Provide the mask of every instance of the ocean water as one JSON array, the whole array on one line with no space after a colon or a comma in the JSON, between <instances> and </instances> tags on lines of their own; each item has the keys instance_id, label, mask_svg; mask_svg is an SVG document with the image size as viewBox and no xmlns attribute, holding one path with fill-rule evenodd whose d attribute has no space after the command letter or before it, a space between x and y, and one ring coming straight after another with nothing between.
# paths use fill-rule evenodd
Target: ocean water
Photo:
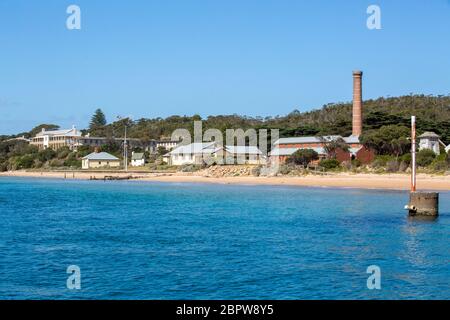
<instances>
[{"instance_id":1,"label":"ocean water","mask_svg":"<svg viewBox=\"0 0 450 320\"><path fill-rule=\"evenodd\" d=\"M440 198L441 217L433 222L409 220L403 208L408 200L408 192L344 189L308 188L270 186L242 186L137 182L70 181L16 178L0 178L0 299L7 299L450 299L450 193L442 192ZM381 268L381 290L367 289L367 268L372 264ZM81 290L71 290L66 287L69 265L78 265L81 271Z\"/></svg>"}]
</instances>

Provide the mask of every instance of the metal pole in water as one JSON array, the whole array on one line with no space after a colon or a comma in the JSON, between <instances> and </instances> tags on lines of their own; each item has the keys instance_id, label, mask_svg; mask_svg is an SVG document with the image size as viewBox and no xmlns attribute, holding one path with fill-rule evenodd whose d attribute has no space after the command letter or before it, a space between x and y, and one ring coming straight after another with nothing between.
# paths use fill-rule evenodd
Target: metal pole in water
<instances>
[{"instance_id":1,"label":"metal pole in water","mask_svg":"<svg viewBox=\"0 0 450 320\"><path fill-rule=\"evenodd\" d=\"M411 173L411 192L415 192L416 190L416 117L412 115L411 120L411 164L412 168Z\"/></svg>"},{"instance_id":2,"label":"metal pole in water","mask_svg":"<svg viewBox=\"0 0 450 320\"><path fill-rule=\"evenodd\" d=\"M409 211L409 216L413 217L417 216L435 219L438 215L439 207L439 193L435 192L417 192L416 189L417 185L416 184L416 117L412 115L411 120L411 188L409 204L404 207Z\"/></svg>"}]
</instances>

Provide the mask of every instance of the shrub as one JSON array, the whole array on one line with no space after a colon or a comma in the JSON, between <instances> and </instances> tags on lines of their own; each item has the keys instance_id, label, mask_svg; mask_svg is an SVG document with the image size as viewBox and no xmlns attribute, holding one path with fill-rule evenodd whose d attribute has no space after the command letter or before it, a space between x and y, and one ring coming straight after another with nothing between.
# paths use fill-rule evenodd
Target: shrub
<instances>
[{"instance_id":1,"label":"shrub","mask_svg":"<svg viewBox=\"0 0 450 320\"><path fill-rule=\"evenodd\" d=\"M435 158L436 157L435 153L431 150L427 149L423 149L418 152L416 156L417 165L423 167L425 167L431 164Z\"/></svg>"},{"instance_id":2,"label":"shrub","mask_svg":"<svg viewBox=\"0 0 450 320\"><path fill-rule=\"evenodd\" d=\"M406 153L408 154L405 154L400 157L400 161L405 163L408 167L411 163L411 153Z\"/></svg>"},{"instance_id":3,"label":"shrub","mask_svg":"<svg viewBox=\"0 0 450 320\"><path fill-rule=\"evenodd\" d=\"M449 169L449 165L447 161L445 160L441 160L439 161L434 161L432 164L432 166L433 170L438 171L445 171Z\"/></svg>"},{"instance_id":4,"label":"shrub","mask_svg":"<svg viewBox=\"0 0 450 320\"><path fill-rule=\"evenodd\" d=\"M372 164L372 167L376 168L385 167L386 167L387 163L387 162L391 161L396 160L396 158L392 156L386 155L377 155L375 159Z\"/></svg>"},{"instance_id":5,"label":"shrub","mask_svg":"<svg viewBox=\"0 0 450 320\"><path fill-rule=\"evenodd\" d=\"M53 150L49 148L38 152L38 158L41 162L45 162L50 160L56 157L56 152Z\"/></svg>"},{"instance_id":6,"label":"shrub","mask_svg":"<svg viewBox=\"0 0 450 320\"><path fill-rule=\"evenodd\" d=\"M362 164L360 160L359 159L355 159L351 161L352 166L356 168L360 167Z\"/></svg>"},{"instance_id":7,"label":"shrub","mask_svg":"<svg viewBox=\"0 0 450 320\"><path fill-rule=\"evenodd\" d=\"M319 159L319 156L317 152L312 149L300 149L293 153L288 159L288 163L291 163L306 166L311 162Z\"/></svg>"},{"instance_id":8,"label":"shrub","mask_svg":"<svg viewBox=\"0 0 450 320\"><path fill-rule=\"evenodd\" d=\"M395 172L399 171L399 162L396 160L391 160L386 163L386 171L389 172Z\"/></svg>"},{"instance_id":9,"label":"shrub","mask_svg":"<svg viewBox=\"0 0 450 320\"><path fill-rule=\"evenodd\" d=\"M287 165L283 164L285 165L281 165L279 169L279 173L284 174L282 175L286 175L290 173L291 171L291 167Z\"/></svg>"},{"instance_id":10,"label":"shrub","mask_svg":"<svg viewBox=\"0 0 450 320\"><path fill-rule=\"evenodd\" d=\"M257 177L261 175L261 172L262 166L257 166L253 168L252 167L251 173L252 175Z\"/></svg>"},{"instance_id":11,"label":"shrub","mask_svg":"<svg viewBox=\"0 0 450 320\"><path fill-rule=\"evenodd\" d=\"M67 147L63 147L65 148L60 148L57 153L58 160L59 159L64 159L68 157L71 152L69 148Z\"/></svg>"},{"instance_id":12,"label":"shrub","mask_svg":"<svg viewBox=\"0 0 450 320\"><path fill-rule=\"evenodd\" d=\"M410 164L404 161L401 161L399 167L399 171L403 172L407 170L409 168Z\"/></svg>"},{"instance_id":13,"label":"shrub","mask_svg":"<svg viewBox=\"0 0 450 320\"><path fill-rule=\"evenodd\" d=\"M64 160L54 159L49 162L51 163L49 163L51 167L63 167L64 165L64 161L62 161Z\"/></svg>"},{"instance_id":14,"label":"shrub","mask_svg":"<svg viewBox=\"0 0 450 320\"><path fill-rule=\"evenodd\" d=\"M0 172L4 172L8 170L8 166L6 162L0 162Z\"/></svg>"},{"instance_id":15,"label":"shrub","mask_svg":"<svg viewBox=\"0 0 450 320\"><path fill-rule=\"evenodd\" d=\"M340 167L340 163L338 160L334 159L325 159L321 161L320 160L319 166L324 168L328 170L333 169Z\"/></svg>"},{"instance_id":16,"label":"shrub","mask_svg":"<svg viewBox=\"0 0 450 320\"><path fill-rule=\"evenodd\" d=\"M34 162L35 158L34 156L30 154L31 155L25 155L19 158L18 159L16 163L17 165L17 169L28 169L33 167Z\"/></svg>"},{"instance_id":17,"label":"shrub","mask_svg":"<svg viewBox=\"0 0 450 320\"><path fill-rule=\"evenodd\" d=\"M180 171L183 172L195 172L201 169L201 166L196 165L192 164L185 164L180 167Z\"/></svg>"},{"instance_id":18,"label":"shrub","mask_svg":"<svg viewBox=\"0 0 450 320\"><path fill-rule=\"evenodd\" d=\"M81 168L82 164L82 161L75 158L71 158L69 157L68 159L64 161L63 165L66 167L77 168Z\"/></svg>"}]
</instances>

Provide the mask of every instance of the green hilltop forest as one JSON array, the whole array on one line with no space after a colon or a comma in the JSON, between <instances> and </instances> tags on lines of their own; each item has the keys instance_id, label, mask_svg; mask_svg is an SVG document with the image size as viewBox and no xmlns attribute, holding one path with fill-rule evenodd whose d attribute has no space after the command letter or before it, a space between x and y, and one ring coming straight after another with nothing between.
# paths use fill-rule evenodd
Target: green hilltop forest
<instances>
[{"instance_id":1,"label":"green hilltop forest","mask_svg":"<svg viewBox=\"0 0 450 320\"><path fill-rule=\"evenodd\" d=\"M129 119L123 119L107 124L102 110L96 110L90 125L83 133L89 133L93 136L123 137L124 128L127 124L129 137L145 140L169 138L175 129L184 128L193 131L193 122L197 120L203 120L203 129L215 128L221 130L241 128L245 130L250 128L259 129L280 129L280 137L315 135L338 135L347 136L351 134L352 126L352 102L327 104L320 109L304 112L295 110L287 115L271 117L252 117L236 115L227 115L209 116L204 120L199 115L187 116L171 116L166 118L140 119L133 121ZM408 96L381 98L364 101L363 110L363 134L361 138L363 143L375 149L379 155L394 156L398 157L409 153L410 146L408 140L410 129L410 115L416 115L418 135L425 131L433 131L441 136L441 140L446 144L450 144L450 95L433 96L429 95L408 95ZM11 168L9 158L24 156L24 153L36 151L26 149L20 141L6 141L11 138L23 136L32 137L43 128L54 129L59 127L53 124L41 124L29 132L19 133L14 136L0 136L0 169ZM40 156L42 161L52 155ZM58 163L63 164L63 160Z\"/></svg>"},{"instance_id":2,"label":"green hilltop forest","mask_svg":"<svg viewBox=\"0 0 450 320\"><path fill-rule=\"evenodd\" d=\"M320 109L307 112L300 112L296 110L285 116L265 117L251 117L236 115L228 115L210 116L204 119L197 115L191 116L172 116L167 118L141 119L134 121L124 119L89 131L94 136L122 136L124 122L128 125L130 137L144 139L159 139L163 137L169 137L176 128L185 128L193 131L193 120L203 120L203 125L203 129L216 128L223 131L228 128L280 129L280 137L315 135L330 135L334 134L346 136L350 135L352 130L352 102L344 103L327 104ZM450 144L450 96L437 96L411 95L402 97L384 98L364 101L363 117L365 134L389 125L410 127L411 115L417 115L417 132L433 131L441 136L442 142Z\"/></svg>"}]
</instances>

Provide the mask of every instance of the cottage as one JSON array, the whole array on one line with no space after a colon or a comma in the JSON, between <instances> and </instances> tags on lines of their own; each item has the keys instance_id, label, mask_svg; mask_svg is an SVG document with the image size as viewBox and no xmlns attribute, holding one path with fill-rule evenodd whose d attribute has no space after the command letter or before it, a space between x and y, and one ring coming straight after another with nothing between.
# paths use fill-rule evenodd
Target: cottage
<instances>
[{"instance_id":1,"label":"cottage","mask_svg":"<svg viewBox=\"0 0 450 320\"><path fill-rule=\"evenodd\" d=\"M82 158L82 169L103 168L116 168L120 167L120 159L108 153L104 152L100 152L98 153L94 152Z\"/></svg>"},{"instance_id":2,"label":"cottage","mask_svg":"<svg viewBox=\"0 0 450 320\"><path fill-rule=\"evenodd\" d=\"M131 166L137 167L146 165L145 164L145 157L144 153L140 153L132 152L131 162Z\"/></svg>"}]
</instances>

